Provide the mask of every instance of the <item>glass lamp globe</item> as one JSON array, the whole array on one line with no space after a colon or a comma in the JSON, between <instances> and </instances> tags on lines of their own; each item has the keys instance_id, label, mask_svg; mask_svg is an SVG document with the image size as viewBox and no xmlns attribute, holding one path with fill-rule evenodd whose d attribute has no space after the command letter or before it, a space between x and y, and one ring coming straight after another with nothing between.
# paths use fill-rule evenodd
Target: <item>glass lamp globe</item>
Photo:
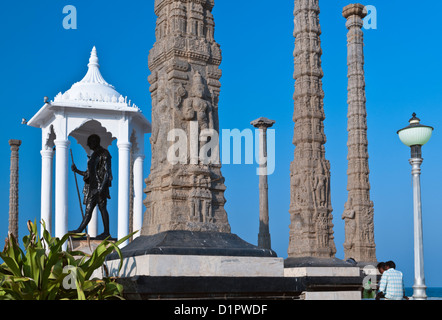
<instances>
[{"instance_id":1,"label":"glass lamp globe","mask_svg":"<svg viewBox=\"0 0 442 320\"><path fill-rule=\"evenodd\" d=\"M401 141L403 143L409 147L416 146L422 146L426 144L430 139L432 135L434 128L420 124L420 119L416 117L416 113L414 113L412 119L409 120L410 125L398 131L398 134Z\"/></svg>"}]
</instances>

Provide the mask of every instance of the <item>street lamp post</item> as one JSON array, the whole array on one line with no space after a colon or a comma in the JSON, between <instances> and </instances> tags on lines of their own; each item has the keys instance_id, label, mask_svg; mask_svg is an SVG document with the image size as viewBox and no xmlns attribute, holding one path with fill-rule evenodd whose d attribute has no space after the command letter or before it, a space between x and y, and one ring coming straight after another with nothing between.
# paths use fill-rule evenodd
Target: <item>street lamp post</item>
<instances>
[{"instance_id":1,"label":"street lamp post","mask_svg":"<svg viewBox=\"0 0 442 320\"><path fill-rule=\"evenodd\" d=\"M421 125L419 120L414 112L412 119L409 120L410 125L398 131L399 139L406 145L411 148L411 158L409 161L412 167L413 187L414 219L414 245L415 267L415 276L413 299L418 300L427 300L424 270L423 237L422 213L421 198L421 192L420 183L421 165L423 161L422 156L422 146L426 144L432 136L433 128L428 126Z\"/></svg>"}]
</instances>

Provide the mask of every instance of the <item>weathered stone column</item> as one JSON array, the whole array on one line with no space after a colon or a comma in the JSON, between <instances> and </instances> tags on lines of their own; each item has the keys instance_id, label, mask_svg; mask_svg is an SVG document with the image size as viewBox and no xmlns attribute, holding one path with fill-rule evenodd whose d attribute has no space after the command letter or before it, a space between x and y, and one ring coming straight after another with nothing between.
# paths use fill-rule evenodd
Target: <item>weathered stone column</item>
<instances>
[{"instance_id":1,"label":"weathered stone column","mask_svg":"<svg viewBox=\"0 0 442 320\"><path fill-rule=\"evenodd\" d=\"M219 134L218 101L221 85L219 80L222 74L219 68L221 61L221 48L214 40L213 0L156 0L155 5L155 12L158 17L156 31L156 42L149 55L149 68L151 72L149 78L152 101L152 162L150 175L146 182L146 198L144 202L147 209L145 216L141 235L146 236L168 231L199 231L231 233L224 205L226 201L224 197L225 186L219 161L207 163L202 158L208 154L219 156L219 150L214 149L210 152L203 148L209 145L204 136L211 133ZM210 145L218 143L219 139L211 135ZM171 161L170 156L179 158L179 161ZM178 146L177 150L171 149Z\"/></svg>"},{"instance_id":2,"label":"weathered stone column","mask_svg":"<svg viewBox=\"0 0 442 320\"><path fill-rule=\"evenodd\" d=\"M11 149L10 168L10 185L9 208L9 233L12 233L17 240L18 238L18 222L19 218L18 211L18 201L19 193L18 195L19 179L19 148L22 142L19 140L9 140L9 144Z\"/></svg>"},{"instance_id":3,"label":"weathered stone column","mask_svg":"<svg viewBox=\"0 0 442 320\"><path fill-rule=\"evenodd\" d=\"M293 143L296 146L294 160L291 165L291 196L290 213L291 219L288 258L310 257L319 258L333 258L336 252L333 233L332 214L332 209L330 197L330 166L329 161L325 159L325 147L326 139L323 122L325 118L323 103L324 94L322 88L323 71L321 65L321 58L322 52L320 39L321 31L319 21L319 0L302 1L296 0L294 13L295 17L295 24L294 35L296 39L294 55L295 69L294 75L295 83L294 106L294 118L295 126Z\"/></svg>"},{"instance_id":4,"label":"weathered stone column","mask_svg":"<svg viewBox=\"0 0 442 320\"><path fill-rule=\"evenodd\" d=\"M259 163L260 167L259 184L260 213L260 221L258 239L258 247L267 249L271 249L271 240L269 226L269 215L268 192L267 156L267 129L271 127L275 124L275 120L270 120L266 118L260 118L251 122L254 127L259 129L260 133L259 148Z\"/></svg>"},{"instance_id":5,"label":"weathered stone column","mask_svg":"<svg viewBox=\"0 0 442 320\"><path fill-rule=\"evenodd\" d=\"M374 216L373 203L370 199L369 166L368 159L367 120L365 86L363 40L363 19L367 14L362 4L350 4L344 8L343 15L347 20L346 26L349 30L348 35L348 174L348 200L342 217L345 221L345 233L346 237L344 245L346 259L352 258L359 262L376 262L376 252L374 238Z\"/></svg>"}]
</instances>

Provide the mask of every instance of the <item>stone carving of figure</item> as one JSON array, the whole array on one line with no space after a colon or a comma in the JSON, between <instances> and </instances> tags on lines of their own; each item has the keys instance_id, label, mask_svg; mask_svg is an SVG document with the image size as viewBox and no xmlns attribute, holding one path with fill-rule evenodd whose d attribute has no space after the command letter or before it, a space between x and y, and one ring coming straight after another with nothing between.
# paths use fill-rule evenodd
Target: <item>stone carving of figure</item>
<instances>
[{"instance_id":1,"label":"stone carving of figure","mask_svg":"<svg viewBox=\"0 0 442 320\"><path fill-rule=\"evenodd\" d=\"M168 124L170 120L170 116L169 109L166 98L159 98L162 99L157 107L157 116L158 118L152 132L152 135L150 139L153 148L157 150L154 154L158 157L152 161L155 162L164 163L167 158L168 146L167 138L168 132Z\"/></svg>"},{"instance_id":2,"label":"stone carving of figure","mask_svg":"<svg viewBox=\"0 0 442 320\"><path fill-rule=\"evenodd\" d=\"M210 183L208 178L207 178L202 175L198 175L197 177L193 177L196 183L191 190L189 197L190 217L192 221L199 222L213 222L212 205L212 194L208 188Z\"/></svg>"},{"instance_id":3,"label":"stone carving of figure","mask_svg":"<svg viewBox=\"0 0 442 320\"><path fill-rule=\"evenodd\" d=\"M350 198L348 202L345 205L345 209L341 219L345 220L345 237L344 248L347 250L351 250L353 246L354 239L356 231L356 226L355 211L352 207L352 198Z\"/></svg>"},{"instance_id":4,"label":"stone carving of figure","mask_svg":"<svg viewBox=\"0 0 442 320\"><path fill-rule=\"evenodd\" d=\"M200 73L196 72L193 78L191 93L191 97L186 100L185 110L193 110L197 113L197 118L200 130L209 129L213 129L213 125L212 114L211 110L212 106L210 102L205 99L205 86L202 78Z\"/></svg>"},{"instance_id":5,"label":"stone carving of figure","mask_svg":"<svg viewBox=\"0 0 442 320\"><path fill-rule=\"evenodd\" d=\"M88 138L87 145L93 152L89 159L86 172L78 170L74 163L72 166L72 170L76 173L84 177L84 203L86 206L85 215L78 229L70 232L73 233L80 233L84 231L90 222L94 210L97 204L102 216L104 232L96 238L99 239L104 239L110 236L109 225L109 215L107 209L107 201L110 197L109 189L111 186L112 179L111 162L111 156L109 152L100 146L100 137L97 135L92 135Z\"/></svg>"}]
</instances>

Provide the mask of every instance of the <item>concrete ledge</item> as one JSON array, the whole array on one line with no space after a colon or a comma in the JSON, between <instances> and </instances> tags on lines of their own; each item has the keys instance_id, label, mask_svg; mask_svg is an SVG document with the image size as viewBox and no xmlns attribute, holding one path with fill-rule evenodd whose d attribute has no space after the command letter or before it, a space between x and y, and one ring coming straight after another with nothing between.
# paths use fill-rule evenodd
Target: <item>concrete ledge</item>
<instances>
[{"instance_id":1,"label":"concrete ledge","mask_svg":"<svg viewBox=\"0 0 442 320\"><path fill-rule=\"evenodd\" d=\"M334 291L329 292L307 292L303 293L304 300L312 300L310 301L319 300L361 300L361 293L358 291Z\"/></svg>"},{"instance_id":2,"label":"concrete ledge","mask_svg":"<svg viewBox=\"0 0 442 320\"><path fill-rule=\"evenodd\" d=\"M144 255L124 258L123 262L123 266L119 277L128 278L138 276L165 277L284 277L283 258L219 256L203 256L181 255ZM118 272L119 260L113 260L106 263L110 276L117 276Z\"/></svg>"},{"instance_id":3,"label":"concrete ledge","mask_svg":"<svg viewBox=\"0 0 442 320\"><path fill-rule=\"evenodd\" d=\"M305 257L299 257L295 258L287 258L284 262L285 268L290 268L313 267L331 267L348 268L357 267L357 265L341 260L337 258L327 258Z\"/></svg>"},{"instance_id":4,"label":"concrete ledge","mask_svg":"<svg viewBox=\"0 0 442 320\"><path fill-rule=\"evenodd\" d=\"M284 268L284 276L287 277L346 277L360 277L360 269L357 267L352 268L348 267L302 267L298 268Z\"/></svg>"}]
</instances>

